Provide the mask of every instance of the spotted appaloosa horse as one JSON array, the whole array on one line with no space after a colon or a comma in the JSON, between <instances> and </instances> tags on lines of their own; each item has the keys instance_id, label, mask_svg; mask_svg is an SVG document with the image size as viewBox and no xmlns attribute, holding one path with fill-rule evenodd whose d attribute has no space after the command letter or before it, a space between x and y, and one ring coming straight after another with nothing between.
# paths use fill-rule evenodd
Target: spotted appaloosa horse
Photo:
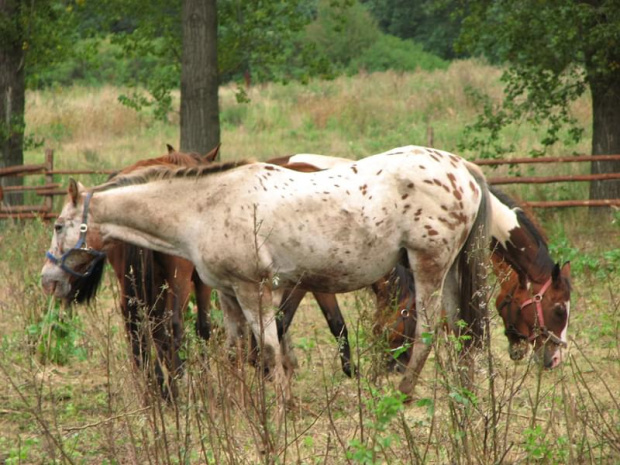
<instances>
[{"instance_id":1,"label":"spotted appaloosa horse","mask_svg":"<svg viewBox=\"0 0 620 465\"><path fill-rule=\"evenodd\" d=\"M166 399L174 399L177 394L175 379L182 371L182 361L179 355L183 334L183 315L193 291L195 295L197 312L196 331L200 338L207 340L210 334L209 314L211 289L199 279L192 263L187 260L122 241L116 241L106 249L106 254L98 256L88 268L71 270L70 289L65 300L69 303L87 303L95 297L101 280L106 258L112 267L120 286L120 305L135 365L149 369L150 354L149 339L154 343L157 355L153 362L153 371L162 396ZM195 153L178 153L168 144L168 153L164 156L139 161L113 176L124 175L138 170L157 165L190 167L213 162L218 154L219 146L203 156Z\"/></svg>"},{"instance_id":2,"label":"spotted appaloosa horse","mask_svg":"<svg viewBox=\"0 0 620 465\"><path fill-rule=\"evenodd\" d=\"M490 195L494 204L492 252L492 264L500 284L500 291L497 297L496 306L503 320L509 344L509 354L513 360L521 360L527 353L531 344L547 368L557 367L562 359L561 348L566 347L570 304L570 263L565 263L562 267L551 259L544 233L528 213L518 206L516 202L495 187ZM415 331L415 285L413 276L408 268L398 265L388 275L372 285L377 301L375 332L380 333L387 328L387 339L392 351L396 351L404 344L411 344ZM306 166L305 171L330 168L352 162L347 159L313 154L298 154L269 161L280 164ZM466 344L480 345L483 328L476 315L463 312L461 316L467 324L468 335L473 336ZM399 366L406 365L411 351L401 351L398 358ZM289 314L294 313L294 309L289 308Z\"/></svg>"},{"instance_id":3,"label":"spotted appaloosa horse","mask_svg":"<svg viewBox=\"0 0 620 465\"><path fill-rule=\"evenodd\" d=\"M74 269L89 265L94 251L104 250L116 238L193 261L202 280L234 299L257 337L264 342L266 360L273 362L276 389L288 399L290 393L279 347L271 292L299 285L307 290L332 293L352 291L372 284L394 268L404 248L415 277L417 325L412 357L399 389L410 395L431 348L422 341L421 334L436 327L442 305L449 313L461 308L485 308L476 303L484 276L481 240L491 219L487 186L479 169L457 156L438 150L407 146L329 170L313 173L298 173L269 164L236 162L188 169L153 168L121 177L89 191L72 181L68 199L56 223L49 254L56 257L68 254L63 260L65 268ZM50 260L42 267L43 285L47 291L63 298L68 287L68 273Z\"/></svg>"}]
</instances>

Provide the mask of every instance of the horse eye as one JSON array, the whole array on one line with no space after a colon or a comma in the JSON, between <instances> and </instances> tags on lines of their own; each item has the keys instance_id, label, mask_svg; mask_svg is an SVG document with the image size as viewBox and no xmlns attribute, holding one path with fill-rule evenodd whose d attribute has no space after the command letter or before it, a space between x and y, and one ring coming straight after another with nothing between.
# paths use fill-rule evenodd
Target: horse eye
<instances>
[{"instance_id":1,"label":"horse eye","mask_svg":"<svg viewBox=\"0 0 620 465\"><path fill-rule=\"evenodd\" d=\"M555 313L558 317L563 318L566 314L566 309L564 305L558 305L560 304L556 305L554 309Z\"/></svg>"},{"instance_id":2,"label":"horse eye","mask_svg":"<svg viewBox=\"0 0 620 465\"><path fill-rule=\"evenodd\" d=\"M60 233L63 229L64 225L61 223L57 223L54 225L54 229L56 233Z\"/></svg>"}]
</instances>

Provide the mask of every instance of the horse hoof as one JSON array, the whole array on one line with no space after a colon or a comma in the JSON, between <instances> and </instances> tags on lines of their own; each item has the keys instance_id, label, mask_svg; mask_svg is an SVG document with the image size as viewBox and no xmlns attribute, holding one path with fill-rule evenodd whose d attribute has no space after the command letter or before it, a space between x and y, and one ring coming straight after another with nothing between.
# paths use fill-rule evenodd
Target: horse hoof
<instances>
[{"instance_id":1,"label":"horse hoof","mask_svg":"<svg viewBox=\"0 0 620 465\"><path fill-rule=\"evenodd\" d=\"M345 375L349 378L357 377L358 375L357 367L349 362L344 362L342 365L342 369Z\"/></svg>"}]
</instances>

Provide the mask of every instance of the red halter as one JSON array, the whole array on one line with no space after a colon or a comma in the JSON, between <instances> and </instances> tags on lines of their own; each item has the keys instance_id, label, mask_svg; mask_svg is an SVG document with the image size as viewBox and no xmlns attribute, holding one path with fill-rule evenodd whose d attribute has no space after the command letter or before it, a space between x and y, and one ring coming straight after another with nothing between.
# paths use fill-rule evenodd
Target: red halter
<instances>
[{"instance_id":1,"label":"red halter","mask_svg":"<svg viewBox=\"0 0 620 465\"><path fill-rule=\"evenodd\" d=\"M532 298L525 301L521 304L521 311L527 306L531 304L535 304L537 315L537 320L539 332L535 332L527 339L531 342L533 341L541 334L547 337L550 341L563 347L568 345L552 332L548 330L545 324L542 306L542 300L544 295L551 285L552 283L552 278L550 278L543 286L538 293L533 296Z\"/></svg>"}]
</instances>

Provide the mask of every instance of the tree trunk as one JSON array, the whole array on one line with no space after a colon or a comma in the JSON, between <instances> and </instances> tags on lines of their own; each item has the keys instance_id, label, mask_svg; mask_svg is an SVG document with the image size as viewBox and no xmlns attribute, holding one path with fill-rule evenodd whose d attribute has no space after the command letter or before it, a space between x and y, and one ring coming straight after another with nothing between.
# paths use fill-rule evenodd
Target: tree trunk
<instances>
[{"instance_id":1,"label":"tree trunk","mask_svg":"<svg viewBox=\"0 0 620 465\"><path fill-rule=\"evenodd\" d=\"M589 72L588 76L592 97L593 126L592 143L592 155L605 155L620 154L620 70L611 71L611 69L603 73ZM593 181L590 185L590 199L620 199L620 180L609 180L607 181ZM591 163L591 174L612 173L620 173L620 161L600 161Z\"/></svg>"},{"instance_id":2,"label":"tree trunk","mask_svg":"<svg viewBox=\"0 0 620 465\"><path fill-rule=\"evenodd\" d=\"M181 78L181 137L180 146L182 151L192 151L205 154L220 143L220 132L218 90L219 85L217 51L217 23L216 0L183 0L182 12L183 44Z\"/></svg>"},{"instance_id":3,"label":"tree trunk","mask_svg":"<svg viewBox=\"0 0 620 465\"><path fill-rule=\"evenodd\" d=\"M0 168L23 164L23 158L25 95L24 55L18 21L18 2L11 0L0 0L0 17L13 19L15 23L11 27L1 28L4 36L0 42ZM0 186L22 185L24 180L20 177L0 177ZM20 194L4 195L4 202L13 205L18 205L22 203L23 196Z\"/></svg>"}]
</instances>

